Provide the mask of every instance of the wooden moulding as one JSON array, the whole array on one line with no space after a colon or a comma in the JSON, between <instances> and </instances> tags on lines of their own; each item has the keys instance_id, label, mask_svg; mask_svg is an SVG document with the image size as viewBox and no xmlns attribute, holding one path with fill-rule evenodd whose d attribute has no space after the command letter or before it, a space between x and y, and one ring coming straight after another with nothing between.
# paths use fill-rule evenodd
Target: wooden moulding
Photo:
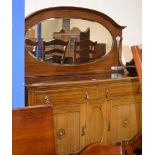
<instances>
[{"instance_id":1,"label":"wooden moulding","mask_svg":"<svg viewBox=\"0 0 155 155\"><path fill-rule=\"evenodd\" d=\"M44 62L37 59L33 56L27 51L25 51L25 76L36 75L44 75L46 76L54 74L60 74L85 72L106 71L111 69L111 66L116 66L120 64L119 61L119 52L121 51L122 43L122 31L125 27L126 26L121 26L119 25L112 19L106 15L100 12L93 10L84 8L74 7L54 7L52 8L48 8L41 10L38 11L32 14L25 19L25 33L33 26L41 21L45 20L49 18L78 18L97 22L99 23L108 29L111 34L113 41L113 43L111 51L103 58L97 60L91 63L78 65L59 65L49 64ZM116 38L118 35L121 38L119 48L117 48L117 45Z\"/></svg>"}]
</instances>

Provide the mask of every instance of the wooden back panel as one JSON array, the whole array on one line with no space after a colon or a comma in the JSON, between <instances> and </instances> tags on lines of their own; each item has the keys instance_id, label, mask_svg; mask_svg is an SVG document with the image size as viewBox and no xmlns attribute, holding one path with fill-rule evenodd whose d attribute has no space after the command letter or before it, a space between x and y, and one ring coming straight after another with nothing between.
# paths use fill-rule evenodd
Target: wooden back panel
<instances>
[{"instance_id":1,"label":"wooden back panel","mask_svg":"<svg viewBox=\"0 0 155 155\"><path fill-rule=\"evenodd\" d=\"M55 154L54 143L54 135L53 118L53 114L52 107L48 105L46 106L39 106L22 108L18 109L14 109L12 112L12 125L13 123L12 130L12 145L13 149L12 154L15 155L53 155Z\"/></svg>"},{"instance_id":2,"label":"wooden back panel","mask_svg":"<svg viewBox=\"0 0 155 155\"><path fill-rule=\"evenodd\" d=\"M112 48L110 52L103 58L94 61L90 63L78 65L56 65L43 62L34 57L27 51L25 53L25 74L26 76L35 75L45 75L59 74L86 72L107 71L111 70L111 66L116 66L120 64L119 61L119 54L122 49L122 31L125 27L126 26L121 26L119 25L112 19L106 15L100 12L93 10L84 8L72 7L55 7L53 8L48 8L41 10L38 11L29 16L25 19L25 33L33 26L38 23L44 20L51 18L74 18L81 19L98 22L99 23L108 29L110 34L111 34L113 41ZM117 36L121 37L119 47L117 44L116 38Z\"/></svg>"}]
</instances>

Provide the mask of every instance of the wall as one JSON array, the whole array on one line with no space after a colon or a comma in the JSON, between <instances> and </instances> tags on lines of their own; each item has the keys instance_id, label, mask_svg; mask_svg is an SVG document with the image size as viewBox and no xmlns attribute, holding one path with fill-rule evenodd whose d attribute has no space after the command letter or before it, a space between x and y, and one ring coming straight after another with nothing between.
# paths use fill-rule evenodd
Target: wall
<instances>
[{"instance_id":1,"label":"wall","mask_svg":"<svg viewBox=\"0 0 155 155\"><path fill-rule=\"evenodd\" d=\"M58 1L50 0L37 0L37 3L36 0L25 0L25 17L34 12L43 8L59 6L72 6L83 7L92 9L100 11L109 16L119 24L123 26L127 26L127 28L123 30L123 57L125 54L124 61L124 62L130 60L132 56L131 55L129 48L129 46L142 43L142 17L141 19L142 4L141 0L91 0L64 0L56 0Z\"/></svg>"}]
</instances>

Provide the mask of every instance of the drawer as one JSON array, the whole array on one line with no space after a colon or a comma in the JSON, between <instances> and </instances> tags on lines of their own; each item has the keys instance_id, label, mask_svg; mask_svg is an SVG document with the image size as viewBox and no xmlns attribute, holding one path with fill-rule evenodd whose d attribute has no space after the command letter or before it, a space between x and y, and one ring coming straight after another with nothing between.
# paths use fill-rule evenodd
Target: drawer
<instances>
[{"instance_id":1,"label":"drawer","mask_svg":"<svg viewBox=\"0 0 155 155\"><path fill-rule=\"evenodd\" d=\"M53 104L74 103L79 103L83 102L87 99L92 99L97 97L97 88L95 87L86 87L82 88L78 88L66 89L48 90L37 90L33 92L33 96L34 96L31 101L28 101L32 104L30 105L35 104L51 104L55 105ZM29 96L31 99L31 94L29 91Z\"/></svg>"},{"instance_id":2,"label":"drawer","mask_svg":"<svg viewBox=\"0 0 155 155\"><path fill-rule=\"evenodd\" d=\"M114 98L122 96L126 96L138 94L140 90L139 91L140 87L140 86L138 82L130 82L132 83L126 82L127 83L123 82L125 83L121 83L106 85L100 86L99 91L99 96L105 98Z\"/></svg>"}]
</instances>

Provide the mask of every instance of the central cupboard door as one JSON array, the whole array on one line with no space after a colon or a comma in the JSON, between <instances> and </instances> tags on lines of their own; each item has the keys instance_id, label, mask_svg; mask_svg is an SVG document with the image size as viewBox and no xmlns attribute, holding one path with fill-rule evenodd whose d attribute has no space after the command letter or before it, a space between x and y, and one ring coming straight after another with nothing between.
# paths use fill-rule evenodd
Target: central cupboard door
<instances>
[{"instance_id":1,"label":"central cupboard door","mask_svg":"<svg viewBox=\"0 0 155 155\"><path fill-rule=\"evenodd\" d=\"M86 145L93 143L105 143L106 141L106 105L104 100L88 100L86 104Z\"/></svg>"},{"instance_id":2,"label":"central cupboard door","mask_svg":"<svg viewBox=\"0 0 155 155\"><path fill-rule=\"evenodd\" d=\"M107 100L108 110L108 119L109 117L108 124L108 129L107 136L108 143L115 143L120 142L124 140L130 139L137 134L138 130L136 108L136 98L133 96L127 96L116 99L112 99L108 101Z\"/></svg>"}]
</instances>

